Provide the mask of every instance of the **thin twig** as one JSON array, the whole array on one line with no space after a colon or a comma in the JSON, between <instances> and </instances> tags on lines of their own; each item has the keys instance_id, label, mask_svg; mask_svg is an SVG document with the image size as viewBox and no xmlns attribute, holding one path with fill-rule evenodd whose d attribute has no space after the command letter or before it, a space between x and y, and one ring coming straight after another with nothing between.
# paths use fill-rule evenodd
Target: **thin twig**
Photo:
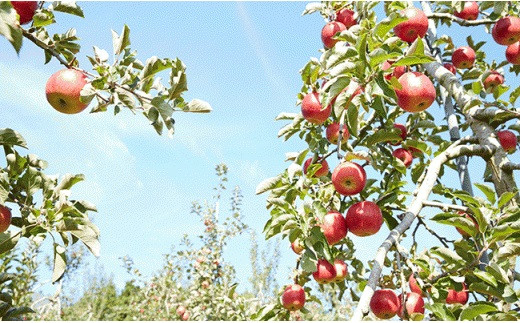
<instances>
[{"instance_id":1,"label":"thin twig","mask_svg":"<svg viewBox=\"0 0 520 323\"><path fill-rule=\"evenodd\" d=\"M427 16L428 18L441 19L449 19L454 22L462 26L471 26L484 25L488 25L496 23L496 21L494 20L489 19L473 20L471 21L459 18L449 13L433 13Z\"/></svg>"}]
</instances>

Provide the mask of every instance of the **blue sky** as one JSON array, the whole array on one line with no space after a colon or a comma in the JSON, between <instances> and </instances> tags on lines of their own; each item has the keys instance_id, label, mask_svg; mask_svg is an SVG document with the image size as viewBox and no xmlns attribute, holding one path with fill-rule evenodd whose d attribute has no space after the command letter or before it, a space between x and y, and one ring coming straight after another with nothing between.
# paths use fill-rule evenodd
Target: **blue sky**
<instances>
[{"instance_id":1,"label":"blue sky","mask_svg":"<svg viewBox=\"0 0 520 323\"><path fill-rule=\"evenodd\" d=\"M321 45L320 32L324 22L320 15L301 16L305 2L80 2L87 19L58 14L58 23L50 30L64 32L70 27L76 27L83 48L78 56L81 68L90 69L84 55L91 55L94 44L111 52L111 29L120 32L125 22L131 29L131 43L142 61L151 56L179 58L186 64L189 90L186 99L198 98L208 101L215 111L207 115L177 114L175 138L159 137L144 117L125 111L114 117L112 113L67 115L59 114L46 103L44 90L46 81L51 74L62 67L54 60L43 66L43 52L27 41L18 57L4 38L0 40L0 79L1 127L10 127L22 133L28 142L31 151L50 163L49 174L84 173L87 180L77 186L71 198L90 200L98 206L99 212L94 218L101 231L102 256L98 259L107 274L113 274L119 286L128 278L118 258L127 254L133 258L138 268L148 274L158 269L162 262L162 255L186 233L194 236L204 229L197 218L189 214L191 201L211 197L216 178L213 167L222 161L230 167L230 185L239 185L244 192L244 221L257 231L259 239L269 212L265 209L265 196L254 196L255 187L262 179L276 175L289 165L284 162L285 152L302 150L304 144L293 138L286 144L275 135L284 123L273 120L280 111L299 112L294 102L302 84L298 71L313 56L319 58ZM242 286L246 286L249 271L249 235L245 234L231 243L226 258L235 265ZM385 226L376 236L354 239L364 260L376 253L374 248L389 232ZM482 29L455 28L450 32L457 46L466 45L465 36L478 34L485 40L492 40ZM284 284L295 257L284 241L279 281ZM484 47L489 58L503 59L505 48L490 42ZM483 163L475 163L472 172L473 180L478 182L483 170ZM442 121L443 111L434 105L430 110ZM445 232L453 238L458 238L454 229L448 228ZM425 246L433 242L423 230ZM506 82L515 76L506 74ZM459 188L457 180L451 184ZM331 168L338 163L332 160Z\"/></svg>"}]
</instances>

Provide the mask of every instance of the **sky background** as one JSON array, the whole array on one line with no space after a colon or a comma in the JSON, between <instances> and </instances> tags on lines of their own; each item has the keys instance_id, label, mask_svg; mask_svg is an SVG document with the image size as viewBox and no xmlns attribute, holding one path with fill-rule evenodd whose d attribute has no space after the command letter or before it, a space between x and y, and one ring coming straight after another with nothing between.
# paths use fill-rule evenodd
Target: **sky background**
<instances>
[{"instance_id":1,"label":"sky background","mask_svg":"<svg viewBox=\"0 0 520 323\"><path fill-rule=\"evenodd\" d=\"M258 183L283 171L289 164L284 161L286 152L303 150L305 144L294 138L285 143L277 137L277 131L286 123L273 121L280 112L300 112L294 103L301 86L299 71L311 57L319 57L322 45L320 35L324 21L319 14L301 16L305 2L80 2L86 19L57 13L58 24L49 28L53 32L64 32L71 27L76 28L83 48L78 56L81 68L89 70L90 66L84 55L92 55L92 45L112 51L111 29L120 32L125 22L131 29L131 47L137 50L141 62L151 56L179 58L186 64L189 90L185 99L199 98L209 102L214 110L208 115L175 113L176 131L173 139L157 135L145 117L125 111L114 117L112 113L67 115L58 113L46 103L44 87L49 75L62 68L55 59L45 66L43 51L26 41L18 57L6 39L0 38L0 126L16 129L26 138L31 151L50 163L47 174L84 173L87 179L73 188L72 198L89 200L98 206L99 213L92 215L101 232L101 256L96 263L121 287L130 277L126 273L119 258L128 254L143 273L150 274L161 267L163 254L179 241L184 233L195 236L203 230L203 225L190 212L191 201L211 198L216 180L214 166L223 162L229 166L229 186L239 185L242 189L244 221L257 232L261 247L265 246L261 231L269 216L265 206L266 195L256 196L254 192ZM248 288L250 235L245 234L233 240L226 251L226 257L236 268L241 288ZM353 238L362 260L367 260L375 254L376 248L389 232L385 226L373 237ZM294 266L295 257L285 240L279 245L282 255L278 278L281 285L288 281L289 268ZM449 32L457 46L467 45L465 39L469 34L487 41L492 40L482 27L467 29L455 27ZM489 59L503 60L505 48L490 41L484 48ZM473 182L482 182L483 163L475 162L472 169ZM452 238L459 238L454 229L431 225ZM422 229L419 233L425 248L435 242ZM443 123L443 110L433 105L429 110ZM456 176L447 176L447 184L460 188ZM506 74L506 82L515 79L514 75ZM338 161L329 161L332 168ZM512 160L518 162L518 152ZM378 16L381 20L382 13L378 8Z\"/></svg>"}]
</instances>

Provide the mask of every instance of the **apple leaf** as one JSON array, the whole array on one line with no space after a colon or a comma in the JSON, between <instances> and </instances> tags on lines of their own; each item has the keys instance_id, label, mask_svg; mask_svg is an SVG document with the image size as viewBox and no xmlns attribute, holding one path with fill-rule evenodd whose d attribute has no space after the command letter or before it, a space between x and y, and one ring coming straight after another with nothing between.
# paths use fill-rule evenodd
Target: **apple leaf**
<instances>
[{"instance_id":1,"label":"apple leaf","mask_svg":"<svg viewBox=\"0 0 520 323\"><path fill-rule=\"evenodd\" d=\"M53 283L58 281L62 277L65 272L66 266L66 261L65 248L55 243L54 246L54 264L52 277L52 281Z\"/></svg>"},{"instance_id":2,"label":"apple leaf","mask_svg":"<svg viewBox=\"0 0 520 323\"><path fill-rule=\"evenodd\" d=\"M184 112L201 113L208 113L212 111L210 104L205 101L197 99L194 99L188 103L184 108L183 110Z\"/></svg>"},{"instance_id":3,"label":"apple leaf","mask_svg":"<svg viewBox=\"0 0 520 323\"><path fill-rule=\"evenodd\" d=\"M493 228L491 238L495 241L501 241L505 239L512 234L517 232L520 231L520 221L517 221L512 223L510 222L503 224L497 226Z\"/></svg>"},{"instance_id":4,"label":"apple leaf","mask_svg":"<svg viewBox=\"0 0 520 323\"><path fill-rule=\"evenodd\" d=\"M463 263L465 263L464 259L460 257L460 256L450 249L443 247L435 247L431 249L431 253L438 255L449 263L453 264L457 264L459 265Z\"/></svg>"},{"instance_id":5,"label":"apple leaf","mask_svg":"<svg viewBox=\"0 0 520 323\"><path fill-rule=\"evenodd\" d=\"M27 144L24 138L17 132L13 130L8 128L3 128L5 129L0 129L0 145L18 146L28 149Z\"/></svg>"},{"instance_id":6,"label":"apple leaf","mask_svg":"<svg viewBox=\"0 0 520 323\"><path fill-rule=\"evenodd\" d=\"M431 304L427 303L426 305L425 303L425 308L429 310L439 319L443 321L455 321L456 319L452 312L448 309L446 305L441 303L437 303Z\"/></svg>"},{"instance_id":7,"label":"apple leaf","mask_svg":"<svg viewBox=\"0 0 520 323\"><path fill-rule=\"evenodd\" d=\"M388 32L400 23L408 20L408 18L404 17L398 13L396 12L392 12L387 18L383 19L380 23L376 25L374 32L376 35L382 38L386 36Z\"/></svg>"},{"instance_id":8,"label":"apple leaf","mask_svg":"<svg viewBox=\"0 0 520 323\"><path fill-rule=\"evenodd\" d=\"M494 287L498 287L497 281L490 273L479 270L475 270L474 272L475 276L476 276L485 282Z\"/></svg>"},{"instance_id":9,"label":"apple leaf","mask_svg":"<svg viewBox=\"0 0 520 323\"><path fill-rule=\"evenodd\" d=\"M520 255L520 243L508 243L499 248L498 251L497 256L496 254L497 259L502 260L516 256Z\"/></svg>"},{"instance_id":10,"label":"apple leaf","mask_svg":"<svg viewBox=\"0 0 520 323\"><path fill-rule=\"evenodd\" d=\"M43 9L37 11L33 17L33 25L36 27L43 27L54 23L57 21L54 19L54 15L53 12L44 8L41 8Z\"/></svg>"},{"instance_id":11,"label":"apple leaf","mask_svg":"<svg viewBox=\"0 0 520 323\"><path fill-rule=\"evenodd\" d=\"M382 142L400 141L402 139L400 135L397 133L398 129L394 129L390 130L380 130L376 131L373 135L369 136L366 141L366 145L367 147L371 147L376 144Z\"/></svg>"},{"instance_id":12,"label":"apple leaf","mask_svg":"<svg viewBox=\"0 0 520 323\"><path fill-rule=\"evenodd\" d=\"M474 303L470 304L467 308L463 309L460 315L459 320L463 321L466 320L472 320L476 318L477 318L477 316L491 312L498 311L498 309L495 304L494 304L490 302L477 302L479 303Z\"/></svg>"},{"instance_id":13,"label":"apple leaf","mask_svg":"<svg viewBox=\"0 0 520 323\"><path fill-rule=\"evenodd\" d=\"M22 34L22 30L19 25L16 11L14 10L9 1L0 1L0 34L4 36L12 45L18 54L21 48L23 36Z\"/></svg>"},{"instance_id":14,"label":"apple leaf","mask_svg":"<svg viewBox=\"0 0 520 323\"><path fill-rule=\"evenodd\" d=\"M269 178L264 180L257 186L255 194L258 195L268 191L271 190L276 187L281 180L281 176L280 175L275 177Z\"/></svg>"},{"instance_id":15,"label":"apple leaf","mask_svg":"<svg viewBox=\"0 0 520 323\"><path fill-rule=\"evenodd\" d=\"M125 24L122 32L120 37L113 29L112 31L113 45L114 55L117 56L127 47L130 45L130 31L129 27Z\"/></svg>"},{"instance_id":16,"label":"apple leaf","mask_svg":"<svg viewBox=\"0 0 520 323\"><path fill-rule=\"evenodd\" d=\"M426 56L409 56L402 58L391 65L396 66L407 66L421 64L429 63L433 61L434 61L434 59L430 57Z\"/></svg>"},{"instance_id":17,"label":"apple leaf","mask_svg":"<svg viewBox=\"0 0 520 323\"><path fill-rule=\"evenodd\" d=\"M517 194L514 192L504 192L500 197L497 205L500 209L512 199Z\"/></svg>"},{"instance_id":18,"label":"apple leaf","mask_svg":"<svg viewBox=\"0 0 520 323\"><path fill-rule=\"evenodd\" d=\"M18 233L14 233L11 231L6 231L8 232L1 233L0 236L0 255L6 252L7 252L15 247L19 240L21 235Z\"/></svg>"},{"instance_id":19,"label":"apple leaf","mask_svg":"<svg viewBox=\"0 0 520 323\"><path fill-rule=\"evenodd\" d=\"M84 14L82 10L76 3L76 1L61 1L53 3L52 8L55 11L63 12L66 13L84 18Z\"/></svg>"},{"instance_id":20,"label":"apple leaf","mask_svg":"<svg viewBox=\"0 0 520 323\"><path fill-rule=\"evenodd\" d=\"M488 200L491 204L495 204L496 202L495 191L491 188L488 186L484 184L475 183L474 185L478 188L484 193Z\"/></svg>"}]
</instances>

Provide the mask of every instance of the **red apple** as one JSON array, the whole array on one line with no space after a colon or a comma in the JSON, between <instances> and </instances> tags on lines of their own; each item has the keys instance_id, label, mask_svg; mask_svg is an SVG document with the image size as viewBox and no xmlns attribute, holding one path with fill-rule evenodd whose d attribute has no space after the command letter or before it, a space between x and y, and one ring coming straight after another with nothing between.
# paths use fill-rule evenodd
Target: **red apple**
<instances>
[{"instance_id":1,"label":"red apple","mask_svg":"<svg viewBox=\"0 0 520 323\"><path fill-rule=\"evenodd\" d=\"M321 225L321 229L326 239L330 245L334 245L340 241L346 236L347 232L347 226L344 218L340 212L334 211L330 211L324 216L323 221Z\"/></svg>"},{"instance_id":2,"label":"red apple","mask_svg":"<svg viewBox=\"0 0 520 323\"><path fill-rule=\"evenodd\" d=\"M405 307L403 306L402 301L402 293L399 297L400 301L400 307L398 313L399 317L403 318L404 314L404 308L406 308L407 315L408 317L415 313L419 313L424 314L424 301L419 294L411 292L412 293L407 293L405 305Z\"/></svg>"},{"instance_id":3,"label":"red apple","mask_svg":"<svg viewBox=\"0 0 520 323\"><path fill-rule=\"evenodd\" d=\"M385 79L390 80L394 75L397 79L401 76L406 72L406 66L395 66L392 73L385 75ZM393 63L393 61L385 61L382 66L382 70L385 71L391 68L391 66Z\"/></svg>"},{"instance_id":4,"label":"red apple","mask_svg":"<svg viewBox=\"0 0 520 323\"><path fill-rule=\"evenodd\" d=\"M328 23L322 28L321 35L322 41L323 43L326 48L331 48L339 41L333 38L337 33L346 30L346 26L342 23L337 21L333 21Z\"/></svg>"},{"instance_id":5,"label":"red apple","mask_svg":"<svg viewBox=\"0 0 520 323\"><path fill-rule=\"evenodd\" d=\"M317 263L317 270L313 273L313 277L318 283L323 284L329 283L333 281L336 277L336 272L335 267L326 260L324 259L319 259Z\"/></svg>"},{"instance_id":6,"label":"red apple","mask_svg":"<svg viewBox=\"0 0 520 323\"><path fill-rule=\"evenodd\" d=\"M362 201L354 204L348 209L345 219L346 219L348 231L349 231L356 235L361 237L373 235L379 231L383 223L383 219L381 210L378 205L370 201Z\"/></svg>"},{"instance_id":7,"label":"red apple","mask_svg":"<svg viewBox=\"0 0 520 323\"><path fill-rule=\"evenodd\" d=\"M336 276L334 280L334 282L340 283L338 282L344 281L348 273L347 265L346 264L343 260L339 259L336 259L334 262L334 267L336 271Z\"/></svg>"},{"instance_id":8,"label":"red apple","mask_svg":"<svg viewBox=\"0 0 520 323\"><path fill-rule=\"evenodd\" d=\"M80 101L80 92L87 83L86 77L82 72L72 69L63 69L53 74L46 83L46 94L47 100L53 108L60 112L68 114L75 114L84 110L88 105L88 103L84 103Z\"/></svg>"},{"instance_id":9,"label":"red apple","mask_svg":"<svg viewBox=\"0 0 520 323\"><path fill-rule=\"evenodd\" d=\"M21 25L26 24L32 21L34 14L38 7L38 2L36 1L11 1L12 6L18 14L19 16L19 21Z\"/></svg>"},{"instance_id":10,"label":"red apple","mask_svg":"<svg viewBox=\"0 0 520 323\"><path fill-rule=\"evenodd\" d=\"M184 321L188 321L190 317L190 313L189 312L185 312L182 316L181 319Z\"/></svg>"},{"instance_id":11,"label":"red apple","mask_svg":"<svg viewBox=\"0 0 520 323\"><path fill-rule=\"evenodd\" d=\"M453 304L458 303L464 305L467 303L468 299L468 293L467 286L464 282L463 284L462 282L463 288L460 292L455 291L457 290L451 289L448 290L448 294L446 298L446 303L449 304Z\"/></svg>"},{"instance_id":12,"label":"red apple","mask_svg":"<svg viewBox=\"0 0 520 323\"><path fill-rule=\"evenodd\" d=\"M342 23L347 29L357 24L357 22L354 17L355 16L355 12L351 10L345 8L336 12L336 21Z\"/></svg>"},{"instance_id":13,"label":"red apple","mask_svg":"<svg viewBox=\"0 0 520 323\"><path fill-rule=\"evenodd\" d=\"M424 295L424 294L422 290L418 284L413 274L411 274L408 281L411 292L419 294L422 298Z\"/></svg>"},{"instance_id":14,"label":"red apple","mask_svg":"<svg viewBox=\"0 0 520 323\"><path fill-rule=\"evenodd\" d=\"M445 63L444 62L443 67L449 70L452 74L456 75L456 69L454 65L450 63Z\"/></svg>"},{"instance_id":15,"label":"red apple","mask_svg":"<svg viewBox=\"0 0 520 323\"><path fill-rule=\"evenodd\" d=\"M301 109L303 117L308 121L314 124L321 124L327 120L331 113L332 107L331 103L327 108L323 109L321 104L319 100L319 94L316 92L306 94L301 104Z\"/></svg>"},{"instance_id":16,"label":"red apple","mask_svg":"<svg viewBox=\"0 0 520 323\"><path fill-rule=\"evenodd\" d=\"M0 233L2 233L6 231L9 227L10 226L12 217L10 209L8 207L1 205L0 206Z\"/></svg>"},{"instance_id":17,"label":"red apple","mask_svg":"<svg viewBox=\"0 0 520 323\"><path fill-rule=\"evenodd\" d=\"M504 83L504 76L499 73L496 71L492 70L489 74L484 80L483 82L485 90L488 91L492 92L500 85Z\"/></svg>"},{"instance_id":18,"label":"red apple","mask_svg":"<svg viewBox=\"0 0 520 323\"><path fill-rule=\"evenodd\" d=\"M455 11L454 14L457 17L466 20L476 20L479 14L479 7L477 2L473 1L466 1L464 4L463 10L460 12Z\"/></svg>"},{"instance_id":19,"label":"red apple","mask_svg":"<svg viewBox=\"0 0 520 323\"><path fill-rule=\"evenodd\" d=\"M282 295L282 306L290 311L295 311L300 309L304 307L305 301L305 292L301 285L295 284L286 287Z\"/></svg>"},{"instance_id":20,"label":"red apple","mask_svg":"<svg viewBox=\"0 0 520 323\"><path fill-rule=\"evenodd\" d=\"M520 39L520 18L512 16L508 16L498 20L494 26L492 30L492 34L493 38L498 44L505 45L510 45L516 42Z\"/></svg>"},{"instance_id":21,"label":"red apple","mask_svg":"<svg viewBox=\"0 0 520 323\"><path fill-rule=\"evenodd\" d=\"M413 42L418 37L424 37L427 31L428 27L428 19L424 12L416 8L408 8L402 11L402 13L408 20L400 23L394 27L394 32L400 39L409 43Z\"/></svg>"},{"instance_id":22,"label":"red apple","mask_svg":"<svg viewBox=\"0 0 520 323\"><path fill-rule=\"evenodd\" d=\"M186 311L186 308L185 307L181 305L182 306L179 306L176 310L177 315L181 316L182 317Z\"/></svg>"},{"instance_id":23,"label":"red apple","mask_svg":"<svg viewBox=\"0 0 520 323\"><path fill-rule=\"evenodd\" d=\"M339 123L332 123L327 127L326 132L326 137L331 144L337 144L338 140L340 127ZM346 125L342 125L342 138L341 143L346 143L350 135L349 133Z\"/></svg>"},{"instance_id":24,"label":"red apple","mask_svg":"<svg viewBox=\"0 0 520 323\"><path fill-rule=\"evenodd\" d=\"M299 239L297 239L291 243L291 249L297 254L301 254L303 252L304 248L304 247Z\"/></svg>"},{"instance_id":25,"label":"red apple","mask_svg":"<svg viewBox=\"0 0 520 323\"><path fill-rule=\"evenodd\" d=\"M410 112L419 112L425 110L434 102L436 95L436 91L434 85L428 77L422 73L418 72L408 72L399 77L399 82L401 85L401 89L394 89L398 100L397 101L398 106L404 110Z\"/></svg>"},{"instance_id":26,"label":"red apple","mask_svg":"<svg viewBox=\"0 0 520 323\"><path fill-rule=\"evenodd\" d=\"M342 195L346 195L348 196L357 194L361 192L364 188L366 184L366 173L363 167L355 163L351 162L343 162L335 168L332 174L332 182L337 192Z\"/></svg>"},{"instance_id":27,"label":"red apple","mask_svg":"<svg viewBox=\"0 0 520 323\"><path fill-rule=\"evenodd\" d=\"M520 42L515 42L507 47L506 52L505 51L507 61L515 65L520 65Z\"/></svg>"},{"instance_id":28,"label":"red apple","mask_svg":"<svg viewBox=\"0 0 520 323\"><path fill-rule=\"evenodd\" d=\"M400 141L390 141L390 144L393 145L397 145L401 143L401 141L406 140L407 134L407 129L405 125L395 123L393 126L399 130L401 139Z\"/></svg>"},{"instance_id":29,"label":"red apple","mask_svg":"<svg viewBox=\"0 0 520 323\"><path fill-rule=\"evenodd\" d=\"M321 164L321 168L317 170L314 174L314 177L320 177L325 176L327 175L329 171L329 167L327 162L328 161L324 160L319 164ZM310 158L306 160L303 167L304 174L308 173L307 172L308 167L311 165L312 159L313 158Z\"/></svg>"},{"instance_id":30,"label":"red apple","mask_svg":"<svg viewBox=\"0 0 520 323\"><path fill-rule=\"evenodd\" d=\"M459 69L464 69L471 68L473 65L475 61L476 56L475 52L471 47L467 46L463 46L458 48L453 52L452 57L452 62L455 67Z\"/></svg>"},{"instance_id":31,"label":"red apple","mask_svg":"<svg viewBox=\"0 0 520 323\"><path fill-rule=\"evenodd\" d=\"M371 299L370 304L370 308L374 315L380 319L387 320L393 317L397 314L401 304L400 298L395 294L395 292L389 289L384 289L375 291Z\"/></svg>"},{"instance_id":32,"label":"red apple","mask_svg":"<svg viewBox=\"0 0 520 323\"><path fill-rule=\"evenodd\" d=\"M402 161L407 168L412 164L413 157L410 151L406 149L402 148L399 148L394 151L393 151L392 155L396 158Z\"/></svg>"},{"instance_id":33,"label":"red apple","mask_svg":"<svg viewBox=\"0 0 520 323\"><path fill-rule=\"evenodd\" d=\"M508 130L497 131L497 136L500 143L503 149L508 153L512 153L516 151L517 142L517 138L515 134L512 132Z\"/></svg>"}]
</instances>

